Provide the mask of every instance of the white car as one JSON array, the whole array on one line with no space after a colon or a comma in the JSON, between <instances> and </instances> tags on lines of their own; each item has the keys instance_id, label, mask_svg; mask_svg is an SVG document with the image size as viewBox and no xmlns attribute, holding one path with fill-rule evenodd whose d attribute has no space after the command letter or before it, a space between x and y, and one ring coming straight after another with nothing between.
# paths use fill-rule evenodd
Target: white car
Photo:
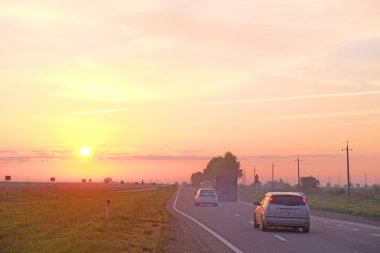
<instances>
[{"instance_id":1,"label":"white car","mask_svg":"<svg viewBox=\"0 0 380 253\"><path fill-rule=\"evenodd\" d=\"M263 231L267 230L268 227L291 227L297 229L302 228L304 233L308 233L310 230L310 213L305 194L297 192L268 192L262 198L261 202L255 202L256 207L254 211L254 227L259 228Z\"/></svg>"},{"instance_id":2,"label":"white car","mask_svg":"<svg viewBox=\"0 0 380 253\"><path fill-rule=\"evenodd\" d=\"M200 188L195 195L195 205L198 206L201 204L210 204L216 206L218 205L218 198L216 193L214 189L210 188Z\"/></svg>"}]
</instances>

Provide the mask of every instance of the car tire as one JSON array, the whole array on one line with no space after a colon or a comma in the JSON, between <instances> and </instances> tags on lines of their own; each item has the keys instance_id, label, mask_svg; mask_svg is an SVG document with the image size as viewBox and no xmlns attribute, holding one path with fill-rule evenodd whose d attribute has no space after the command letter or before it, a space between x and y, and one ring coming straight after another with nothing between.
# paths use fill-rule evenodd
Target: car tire
<instances>
[{"instance_id":1,"label":"car tire","mask_svg":"<svg viewBox=\"0 0 380 253\"><path fill-rule=\"evenodd\" d=\"M259 226L260 230L264 232L265 231L267 231L267 227L264 222L263 217L261 217L261 224Z\"/></svg>"},{"instance_id":2,"label":"car tire","mask_svg":"<svg viewBox=\"0 0 380 253\"><path fill-rule=\"evenodd\" d=\"M219 205L217 203L213 205L216 207Z\"/></svg>"},{"instance_id":3,"label":"car tire","mask_svg":"<svg viewBox=\"0 0 380 253\"><path fill-rule=\"evenodd\" d=\"M310 227L306 227L304 228L303 229L304 234L305 233L309 233L310 231Z\"/></svg>"}]
</instances>

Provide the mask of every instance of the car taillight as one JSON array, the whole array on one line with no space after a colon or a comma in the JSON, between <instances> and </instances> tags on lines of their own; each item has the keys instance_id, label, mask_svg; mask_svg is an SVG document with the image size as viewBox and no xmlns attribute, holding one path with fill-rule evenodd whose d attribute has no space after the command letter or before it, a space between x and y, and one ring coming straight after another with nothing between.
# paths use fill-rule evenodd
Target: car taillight
<instances>
[{"instance_id":1,"label":"car taillight","mask_svg":"<svg viewBox=\"0 0 380 253\"><path fill-rule=\"evenodd\" d=\"M305 205L307 205L307 201L305 197L302 197L302 203Z\"/></svg>"},{"instance_id":2,"label":"car taillight","mask_svg":"<svg viewBox=\"0 0 380 253\"><path fill-rule=\"evenodd\" d=\"M273 197L272 195L269 199L269 203L272 204L273 204Z\"/></svg>"}]
</instances>

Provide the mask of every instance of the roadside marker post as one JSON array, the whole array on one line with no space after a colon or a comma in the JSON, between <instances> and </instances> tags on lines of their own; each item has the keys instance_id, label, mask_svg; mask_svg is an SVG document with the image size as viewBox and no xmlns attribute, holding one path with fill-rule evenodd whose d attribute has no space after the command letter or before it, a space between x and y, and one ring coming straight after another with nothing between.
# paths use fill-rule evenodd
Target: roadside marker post
<instances>
[{"instance_id":1,"label":"roadside marker post","mask_svg":"<svg viewBox=\"0 0 380 253\"><path fill-rule=\"evenodd\" d=\"M52 182L51 189L51 193L53 196L53 191L54 187L55 177L51 177L50 180Z\"/></svg>"},{"instance_id":2,"label":"roadside marker post","mask_svg":"<svg viewBox=\"0 0 380 253\"><path fill-rule=\"evenodd\" d=\"M110 213L110 200L107 200L106 203L106 221L110 220L109 219Z\"/></svg>"},{"instance_id":3,"label":"roadside marker post","mask_svg":"<svg viewBox=\"0 0 380 253\"><path fill-rule=\"evenodd\" d=\"M5 176L6 186L6 197L9 197L9 181L11 181L11 176Z\"/></svg>"}]
</instances>

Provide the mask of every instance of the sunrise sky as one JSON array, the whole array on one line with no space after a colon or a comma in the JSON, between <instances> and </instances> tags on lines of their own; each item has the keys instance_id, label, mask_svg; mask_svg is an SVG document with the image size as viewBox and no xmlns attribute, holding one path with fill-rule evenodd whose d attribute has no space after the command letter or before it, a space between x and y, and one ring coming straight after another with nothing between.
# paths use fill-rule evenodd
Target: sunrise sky
<instances>
[{"instance_id":1,"label":"sunrise sky","mask_svg":"<svg viewBox=\"0 0 380 253\"><path fill-rule=\"evenodd\" d=\"M102 0L70 1L47 0L25 1L0 1L0 161L0 176L11 175L14 180L47 180L52 176L63 181L78 181L82 178L102 179L109 176L116 180L168 182L190 180L191 173L202 170L212 157L230 151L238 157L247 176L247 183L252 181L254 167L264 182L270 179L271 163L275 163L275 177L284 179L293 184L296 178L297 154L301 157L301 176L314 175L325 184L330 177L331 183L345 183L346 156L342 150L349 140L353 182L363 183L366 172L369 184L380 181L380 2L367 0L267 1L231 1L227 0L179 1L106 1ZM80 147L88 147L91 151L89 156L81 155Z\"/></svg>"}]
</instances>

